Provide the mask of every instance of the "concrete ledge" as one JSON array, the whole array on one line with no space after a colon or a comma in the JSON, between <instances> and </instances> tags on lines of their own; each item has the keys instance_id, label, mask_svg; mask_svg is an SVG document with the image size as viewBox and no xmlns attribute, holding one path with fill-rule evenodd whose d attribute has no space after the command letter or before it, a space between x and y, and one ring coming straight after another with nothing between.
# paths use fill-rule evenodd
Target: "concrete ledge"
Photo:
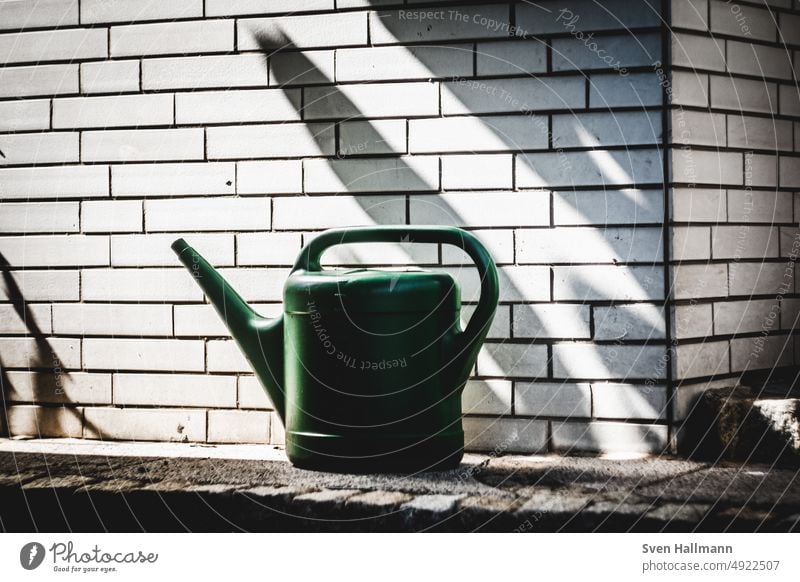
<instances>
[{"instance_id":1,"label":"concrete ledge","mask_svg":"<svg viewBox=\"0 0 800 582\"><path fill-rule=\"evenodd\" d=\"M298 470L283 460L281 450L261 451L270 459L234 458L237 448L209 449L204 457L187 445L168 445L163 451L169 455L184 448L189 457L66 453L70 443L51 441L58 454L13 450L34 447L0 439L0 523L6 531L486 531L515 532L590 531L800 531L800 480L793 471L731 464L711 465L668 458L606 459L587 457L532 456L496 457L469 455L458 470L411 475L346 475ZM151 444L121 445L94 443L118 452L144 447L151 453L158 448ZM48 443L36 442L35 447L45 448Z\"/></svg>"}]
</instances>

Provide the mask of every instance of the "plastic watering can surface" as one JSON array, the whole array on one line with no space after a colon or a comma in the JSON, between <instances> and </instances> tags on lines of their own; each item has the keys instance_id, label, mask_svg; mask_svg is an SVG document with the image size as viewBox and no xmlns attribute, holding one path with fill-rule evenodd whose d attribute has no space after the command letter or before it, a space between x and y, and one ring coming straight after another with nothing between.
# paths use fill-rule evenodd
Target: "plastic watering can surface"
<instances>
[{"instance_id":1,"label":"plastic watering can surface","mask_svg":"<svg viewBox=\"0 0 800 582\"><path fill-rule=\"evenodd\" d=\"M171 245L223 319L268 394L285 427L287 456L295 465L306 468L340 471L410 471L452 468L462 459L464 438L461 420L461 395L494 316L499 294L496 268L488 252L473 235L455 227L364 227L325 231L302 249L284 288L283 316L267 320L256 313L212 266L181 238ZM413 269L388 270L368 269L322 269L319 260L326 249L341 244L368 242L446 243L463 249L476 265L481 284L481 297L471 319L463 331L460 325L460 291L457 283L448 273Z\"/></svg>"}]
</instances>

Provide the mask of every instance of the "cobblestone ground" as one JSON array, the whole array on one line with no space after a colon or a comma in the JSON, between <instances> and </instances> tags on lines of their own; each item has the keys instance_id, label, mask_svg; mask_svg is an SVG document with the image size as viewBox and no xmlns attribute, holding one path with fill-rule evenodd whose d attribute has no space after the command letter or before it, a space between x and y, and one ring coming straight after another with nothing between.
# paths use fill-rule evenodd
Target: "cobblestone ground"
<instances>
[{"instance_id":1,"label":"cobblestone ground","mask_svg":"<svg viewBox=\"0 0 800 582\"><path fill-rule=\"evenodd\" d=\"M0 529L11 531L502 531L800 531L800 476L796 470L772 468L766 465L704 464L666 457L623 460L586 457L467 455L458 470L410 475L354 475L296 470L273 448L264 458L220 458L220 451L183 445L127 449L125 444L102 443L102 454L86 454L86 449L55 448L58 453L21 451L12 441L0 442ZM171 456L154 456L160 449Z\"/></svg>"}]
</instances>

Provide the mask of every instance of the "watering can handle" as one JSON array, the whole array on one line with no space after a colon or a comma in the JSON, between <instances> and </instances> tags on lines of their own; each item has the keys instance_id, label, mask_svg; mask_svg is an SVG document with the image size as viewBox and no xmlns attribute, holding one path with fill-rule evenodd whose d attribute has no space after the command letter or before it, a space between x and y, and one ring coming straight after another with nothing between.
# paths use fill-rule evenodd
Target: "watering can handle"
<instances>
[{"instance_id":1,"label":"watering can handle","mask_svg":"<svg viewBox=\"0 0 800 582\"><path fill-rule=\"evenodd\" d=\"M376 226L327 230L315 238L304 247L292 270L321 271L320 258L326 249L340 244L361 243L365 242L440 243L449 244L460 248L466 252L476 265L481 283L481 291L479 303L461 337L461 348L465 349L482 340L485 336L494 314L499 296L499 287L496 267L489 253L473 234L455 227L425 226Z\"/></svg>"}]
</instances>

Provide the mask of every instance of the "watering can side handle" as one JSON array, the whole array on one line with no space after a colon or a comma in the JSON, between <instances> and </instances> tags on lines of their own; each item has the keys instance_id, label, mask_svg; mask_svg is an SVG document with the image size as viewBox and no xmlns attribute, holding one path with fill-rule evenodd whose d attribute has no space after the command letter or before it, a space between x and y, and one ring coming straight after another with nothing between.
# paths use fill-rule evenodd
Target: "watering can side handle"
<instances>
[{"instance_id":1,"label":"watering can side handle","mask_svg":"<svg viewBox=\"0 0 800 582\"><path fill-rule=\"evenodd\" d=\"M439 243L449 244L460 248L466 252L476 265L481 283L481 291L479 303L464 331L459 338L459 351L471 347L485 337L494 315L499 297L499 287L496 267L489 253L473 234L457 227L427 226L374 226L327 230L311 241L303 248L292 270L321 271L320 259L326 249L341 244L370 242Z\"/></svg>"}]
</instances>

